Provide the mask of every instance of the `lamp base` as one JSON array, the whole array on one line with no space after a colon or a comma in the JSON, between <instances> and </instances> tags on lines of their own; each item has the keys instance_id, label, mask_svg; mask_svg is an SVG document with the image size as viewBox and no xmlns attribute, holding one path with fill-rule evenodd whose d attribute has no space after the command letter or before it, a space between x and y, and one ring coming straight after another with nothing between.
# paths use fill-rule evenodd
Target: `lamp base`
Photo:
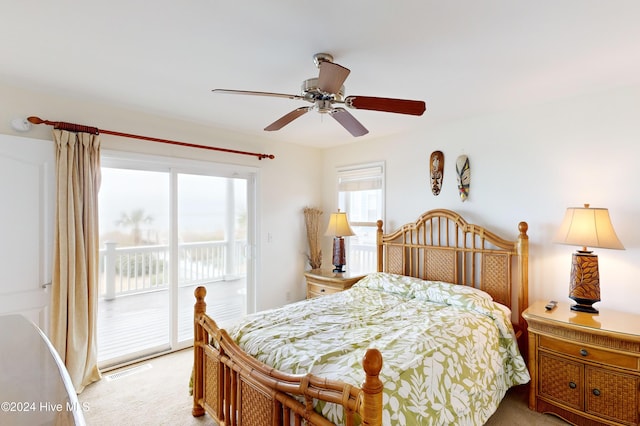
<instances>
[{"instance_id":1,"label":"lamp base","mask_svg":"<svg viewBox=\"0 0 640 426\"><path fill-rule=\"evenodd\" d=\"M592 313L596 314L600 312L599 311L591 305L581 304L577 303L579 304L572 305L570 309L574 311L584 312L588 313Z\"/></svg>"},{"instance_id":2,"label":"lamp base","mask_svg":"<svg viewBox=\"0 0 640 426\"><path fill-rule=\"evenodd\" d=\"M344 267L346 263L346 259L345 246L343 237L335 236L333 242L333 264L335 268L332 272L340 273L344 272Z\"/></svg>"},{"instance_id":3,"label":"lamp base","mask_svg":"<svg viewBox=\"0 0 640 426\"><path fill-rule=\"evenodd\" d=\"M591 313L598 313L598 310L591 305L600 301L600 293L598 263L598 256L589 251L578 250L572 257L572 265L569 298L575 301L576 305L571 305L571 310L575 311Z\"/></svg>"}]
</instances>

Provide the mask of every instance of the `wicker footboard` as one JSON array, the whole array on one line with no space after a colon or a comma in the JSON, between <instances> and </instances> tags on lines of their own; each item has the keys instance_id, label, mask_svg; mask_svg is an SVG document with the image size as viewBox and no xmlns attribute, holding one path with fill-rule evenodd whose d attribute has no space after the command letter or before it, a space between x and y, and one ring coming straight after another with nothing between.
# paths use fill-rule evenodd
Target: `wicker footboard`
<instances>
[{"instance_id":1,"label":"wicker footboard","mask_svg":"<svg viewBox=\"0 0 640 426\"><path fill-rule=\"evenodd\" d=\"M340 381L328 380L312 375L291 375L276 370L247 355L206 313L206 288L198 287L195 291L194 326L193 416L210 415L221 425L257 426L302 424L303 420L312 425L334 425L313 409L315 402L322 401L342 405L344 412L346 425L352 425L360 418L363 425L378 426L382 424L382 397L383 385L378 376L382 366L382 356L377 349L369 349L363 359L365 378L361 387L356 387Z\"/></svg>"}]
</instances>

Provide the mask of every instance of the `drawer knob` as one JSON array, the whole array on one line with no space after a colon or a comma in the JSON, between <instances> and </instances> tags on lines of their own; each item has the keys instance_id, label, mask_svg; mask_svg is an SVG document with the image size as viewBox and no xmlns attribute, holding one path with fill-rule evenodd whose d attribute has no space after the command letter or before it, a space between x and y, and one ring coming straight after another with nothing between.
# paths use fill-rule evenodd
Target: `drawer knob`
<instances>
[{"instance_id":1,"label":"drawer knob","mask_svg":"<svg viewBox=\"0 0 640 426\"><path fill-rule=\"evenodd\" d=\"M320 290L320 292L324 293L325 291L324 287L323 289Z\"/></svg>"},{"instance_id":2,"label":"drawer knob","mask_svg":"<svg viewBox=\"0 0 640 426\"><path fill-rule=\"evenodd\" d=\"M595 388L592 391L593 395L598 396L600 396L601 393L599 389Z\"/></svg>"},{"instance_id":3,"label":"drawer knob","mask_svg":"<svg viewBox=\"0 0 640 426\"><path fill-rule=\"evenodd\" d=\"M588 356L588 351L585 349L581 349L580 351L580 355L583 356Z\"/></svg>"},{"instance_id":4,"label":"drawer knob","mask_svg":"<svg viewBox=\"0 0 640 426\"><path fill-rule=\"evenodd\" d=\"M571 381L570 383L569 381L569 386L571 389L575 389L577 386L575 382Z\"/></svg>"}]
</instances>

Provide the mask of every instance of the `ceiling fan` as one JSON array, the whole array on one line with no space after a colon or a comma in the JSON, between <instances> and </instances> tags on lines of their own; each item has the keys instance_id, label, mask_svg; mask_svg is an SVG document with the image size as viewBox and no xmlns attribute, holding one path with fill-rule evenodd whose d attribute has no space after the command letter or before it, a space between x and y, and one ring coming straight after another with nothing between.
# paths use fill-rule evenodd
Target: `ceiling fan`
<instances>
[{"instance_id":1,"label":"ceiling fan","mask_svg":"<svg viewBox=\"0 0 640 426\"><path fill-rule=\"evenodd\" d=\"M286 98L307 101L314 105L300 107L288 113L263 129L267 131L276 131L308 112L314 110L331 116L355 137L367 134L368 130L350 113L344 108L335 104L343 105L349 108L356 109L371 110L419 116L423 114L426 108L424 101L364 96L350 96L344 97L344 88L343 84L349 74L350 70L338 64L334 63L332 55L325 53L314 54L314 61L319 70L319 76L303 81L300 95L253 91L224 89L212 89L216 93L251 95Z\"/></svg>"}]
</instances>

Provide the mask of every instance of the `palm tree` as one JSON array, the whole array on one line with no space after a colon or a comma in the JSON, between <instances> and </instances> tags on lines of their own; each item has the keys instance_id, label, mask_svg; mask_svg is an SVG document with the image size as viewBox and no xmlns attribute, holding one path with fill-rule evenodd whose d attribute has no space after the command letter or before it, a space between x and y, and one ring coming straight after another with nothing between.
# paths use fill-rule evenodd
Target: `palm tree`
<instances>
[{"instance_id":1,"label":"palm tree","mask_svg":"<svg viewBox=\"0 0 640 426\"><path fill-rule=\"evenodd\" d=\"M132 227L133 244L137 246L141 244L141 225L144 224L152 223L154 219L151 215L147 215L142 208L134 210L129 214L122 212L120 219L115 222L116 226Z\"/></svg>"}]
</instances>

